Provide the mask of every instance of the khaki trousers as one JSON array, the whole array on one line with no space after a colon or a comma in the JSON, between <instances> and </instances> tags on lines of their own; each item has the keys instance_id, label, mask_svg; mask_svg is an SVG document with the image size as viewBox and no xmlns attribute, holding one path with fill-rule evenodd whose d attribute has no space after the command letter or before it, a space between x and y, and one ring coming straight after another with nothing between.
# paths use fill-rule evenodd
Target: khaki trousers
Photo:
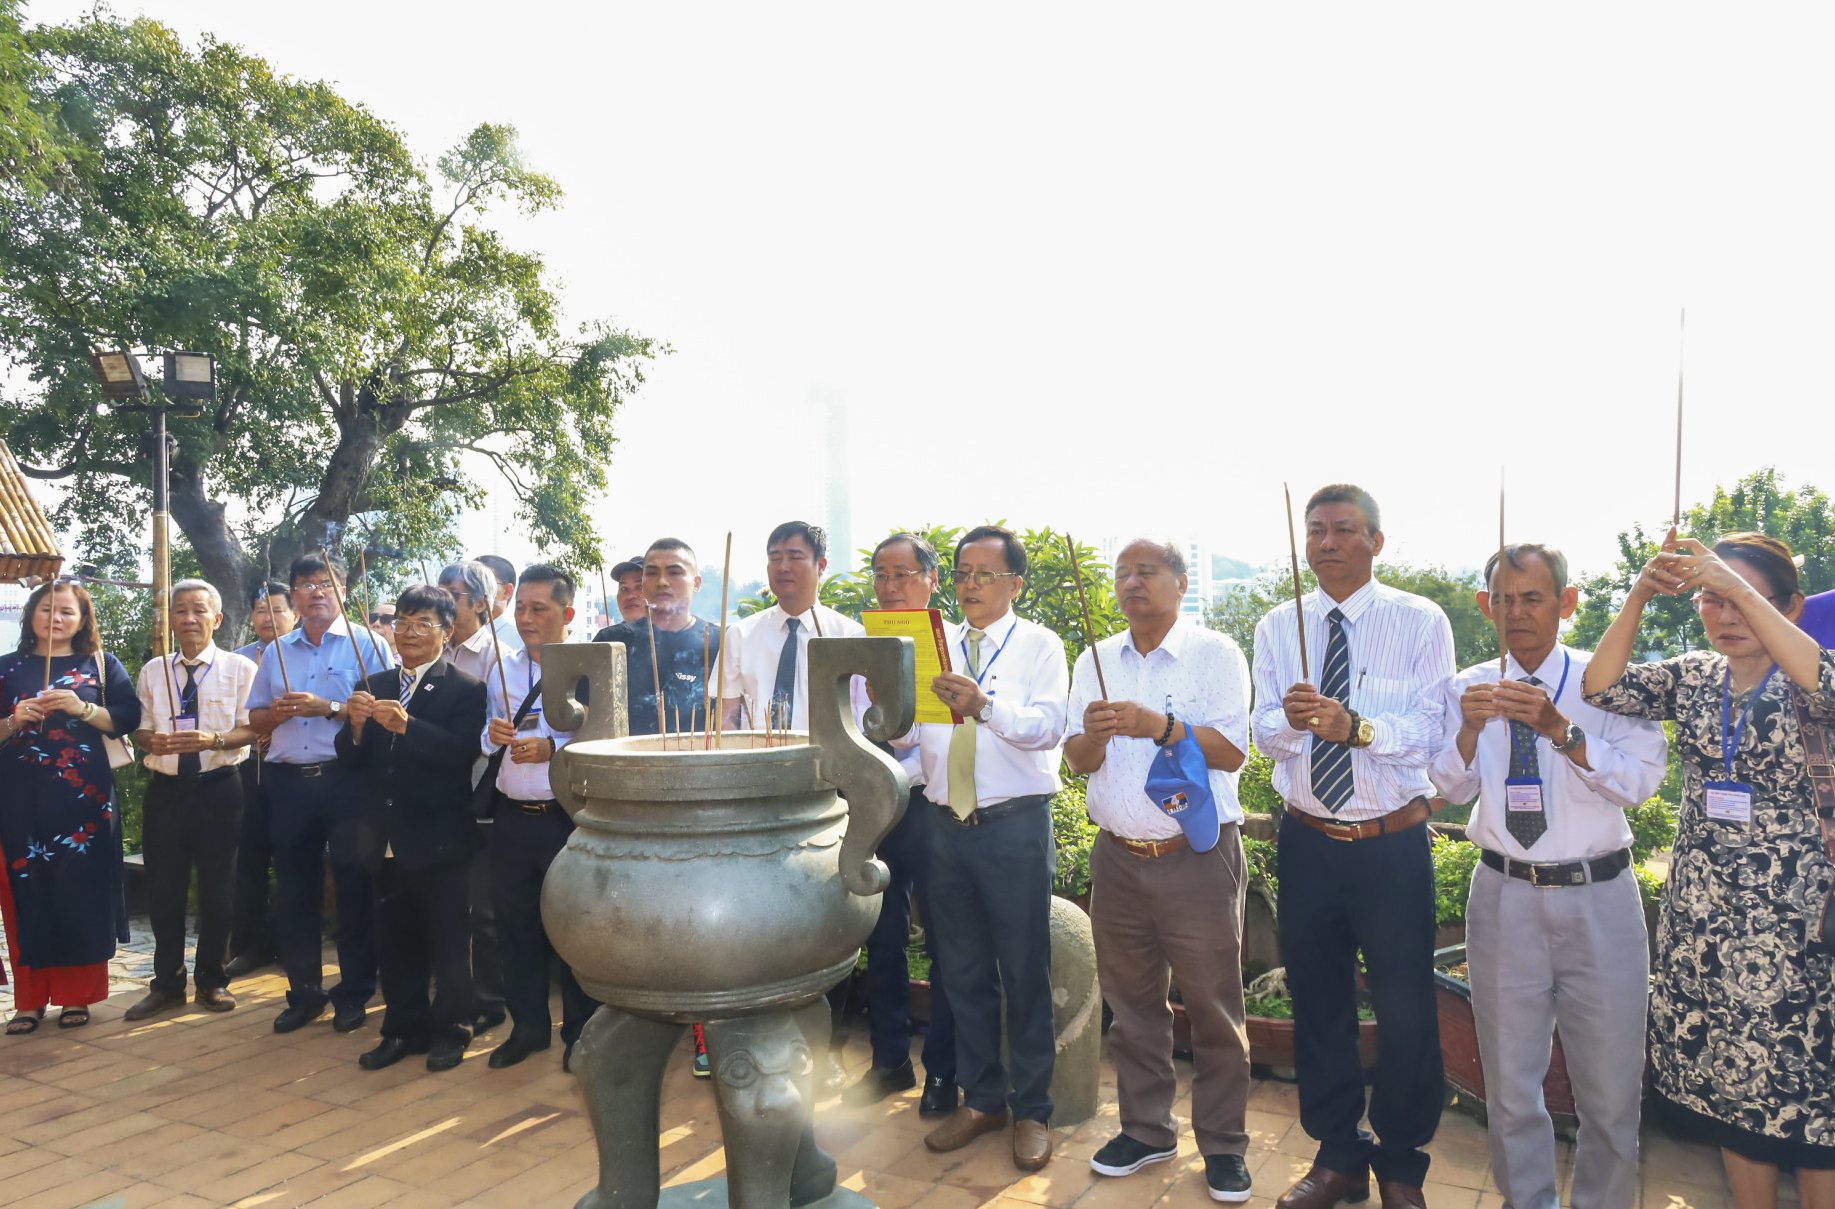
<instances>
[{"instance_id":1,"label":"khaki trousers","mask_svg":"<svg viewBox=\"0 0 1835 1209\"><path fill-rule=\"evenodd\" d=\"M1092 852L1092 919L1101 991L1114 1017L1107 1039L1116 1069L1121 1126L1129 1136L1152 1147L1172 1147L1179 1134L1171 1109L1176 1095L1171 1008L1167 1000L1169 975L1177 979L1191 1028L1195 1070L1192 1086L1192 1128L1201 1155L1247 1153L1245 1119L1250 1073L1241 976L1241 926L1246 880L1245 861L1238 826L1225 825L1217 845L1205 854L1186 849L1156 858L1135 855L1104 831Z\"/></svg>"}]
</instances>

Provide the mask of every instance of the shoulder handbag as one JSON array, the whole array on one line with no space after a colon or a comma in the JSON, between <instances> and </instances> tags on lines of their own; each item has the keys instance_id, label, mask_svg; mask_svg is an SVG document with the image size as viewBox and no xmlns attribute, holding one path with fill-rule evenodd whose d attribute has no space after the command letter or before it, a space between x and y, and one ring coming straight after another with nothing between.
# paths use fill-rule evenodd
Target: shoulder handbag
<instances>
[{"instance_id":1,"label":"shoulder handbag","mask_svg":"<svg viewBox=\"0 0 1835 1209\"><path fill-rule=\"evenodd\" d=\"M1807 770L1823 843L1831 862L1835 864L1835 765L1832 761L1827 728L1813 722L1808 713L1807 704L1800 690L1792 685L1792 696L1807 757ZM1827 945L1835 945L1835 919L1830 918L1835 909L1835 891L1832 891L1830 900L1824 904L1815 938Z\"/></svg>"},{"instance_id":2,"label":"shoulder handbag","mask_svg":"<svg viewBox=\"0 0 1835 1209\"><path fill-rule=\"evenodd\" d=\"M493 812L497 789L496 782L507 747L500 746L489 755L484 771L473 791L471 805L474 816L481 819L490 817ZM542 685L539 679L533 686L512 720L512 726L520 726L540 694Z\"/></svg>"},{"instance_id":3,"label":"shoulder handbag","mask_svg":"<svg viewBox=\"0 0 1835 1209\"><path fill-rule=\"evenodd\" d=\"M137 760L136 754L123 735L102 733L103 747L107 754L111 769L117 769L135 764ZM98 674L99 706L106 710L107 655L105 650L98 650L95 656Z\"/></svg>"}]
</instances>

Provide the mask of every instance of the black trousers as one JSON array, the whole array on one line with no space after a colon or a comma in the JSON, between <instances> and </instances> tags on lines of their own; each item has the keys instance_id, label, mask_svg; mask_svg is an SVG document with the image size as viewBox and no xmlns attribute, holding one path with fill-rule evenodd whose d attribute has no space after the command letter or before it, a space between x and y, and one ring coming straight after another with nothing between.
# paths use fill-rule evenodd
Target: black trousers
<instances>
[{"instance_id":1,"label":"black trousers","mask_svg":"<svg viewBox=\"0 0 1835 1209\"><path fill-rule=\"evenodd\" d=\"M573 831L572 820L552 801L542 815L531 815L500 794L490 830L492 890L504 976L504 999L516 1033L548 1035L553 1026L549 1003L550 977L559 983L563 1013L561 1031L562 1041L571 1045L599 1004L581 989L571 969L557 957L543 927L540 905L542 884L548 868Z\"/></svg>"},{"instance_id":2,"label":"black trousers","mask_svg":"<svg viewBox=\"0 0 1835 1209\"><path fill-rule=\"evenodd\" d=\"M879 846L878 855L890 869L891 881L883 896L880 918L867 943L866 989L874 1067L894 1068L908 1060L910 1044L910 977L907 954L913 900L925 925L925 948L930 960L930 1020L921 1059L927 1074L953 1083L956 1070L954 1017L944 988L942 963L938 960L930 895L929 827L948 824L933 818L938 808L925 797L921 787L913 787L905 815Z\"/></svg>"},{"instance_id":3,"label":"black trousers","mask_svg":"<svg viewBox=\"0 0 1835 1209\"><path fill-rule=\"evenodd\" d=\"M260 752L254 752L238 766L243 792L243 806L234 877L233 917L230 944L231 955L253 954L264 958L272 955L275 949L273 912L270 900L270 872L273 862L270 828L270 809L266 794L265 769L261 769Z\"/></svg>"},{"instance_id":4,"label":"black trousers","mask_svg":"<svg viewBox=\"0 0 1835 1209\"><path fill-rule=\"evenodd\" d=\"M198 778L182 778L152 772L143 807L143 848L148 883L149 915L155 942L154 974L151 990L183 996L187 979L185 959L187 901L193 870L197 873L199 909L194 981L199 990L224 988L229 983L224 970L231 927L234 873L243 806L242 785L236 769L219 769Z\"/></svg>"},{"instance_id":5,"label":"black trousers","mask_svg":"<svg viewBox=\"0 0 1835 1209\"><path fill-rule=\"evenodd\" d=\"M481 829L488 843L471 858L468 874L471 933L470 944L474 1013L505 1013L503 963L498 940L496 918L492 896L490 839L496 825L490 820L481 820Z\"/></svg>"},{"instance_id":6,"label":"black trousers","mask_svg":"<svg viewBox=\"0 0 1835 1209\"><path fill-rule=\"evenodd\" d=\"M948 975L956 1032L956 1074L967 1106L985 1113L1011 1108L1014 1118L1048 1122L1053 1107L1049 1091L1055 1060L1055 1036L1050 969L1050 898L1056 858L1048 798L1041 795L1013 814L974 826L963 826L939 817L930 821L930 896L936 949ZM1001 996L1006 996L1006 1031L1011 1071L1001 1065Z\"/></svg>"},{"instance_id":7,"label":"black trousers","mask_svg":"<svg viewBox=\"0 0 1835 1209\"><path fill-rule=\"evenodd\" d=\"M440 1037L465 1042L472 1034L473 1000L470 949L471 931L469 905L470 856L418 869L404 868L398 859L384 859L375 874L377 940L380 963L380 984L387 1007L380 1035L424 1044ZM437 991L429 1001L428 987L430 977Z\"/></svg>"},{"instance_id":8,"label":"black trousers","mask_svg":"<svg viewBox=\"0 0 1835 1209\"><path fill-rule=\"evenodd\" d=\"M1371 1169L1379 1180L1421 1185L1430 1159L1421 1149L1435 1135L1444 1100L1444 1078L1433 976L1433 951L1436 928L1433 874L1426 823L1393 834L1348 842L1335 840L1284 813L1280 830L1279 908L1282 950L1294 1006L1296 1065L1302 1127L1319 1143L1316 1162L1342 1175L1359 1176ZM1378 1066L1367 1112L1376 1137L1359 1127L1365 1108L1365 1086L1359 1051L1355 983L1359 950L1380 1024Z\"/></svg>"},{"instance_id":9,"label":"black trousers","mask_svg":"<svg viewBox=\"0 0 1835 1209\"><path fill-rule=\"evenodd\" d=\"M338 764L325 765L320 775L306 777L287 770L287 766L271 764L262 771L272 810L271 831L278 886L276 921L277 955L289 978L288 1004L315 1008L329 1000L339 1007L365 1006L377 990L378 962L373 923L373 890L370 873L358 857L358 830L362 796L357 775ZM337 949L341 981L328 992L323 988L321 931L322 927L324 868L329 855L337 901Z\"/></svg>"}]
</instances>

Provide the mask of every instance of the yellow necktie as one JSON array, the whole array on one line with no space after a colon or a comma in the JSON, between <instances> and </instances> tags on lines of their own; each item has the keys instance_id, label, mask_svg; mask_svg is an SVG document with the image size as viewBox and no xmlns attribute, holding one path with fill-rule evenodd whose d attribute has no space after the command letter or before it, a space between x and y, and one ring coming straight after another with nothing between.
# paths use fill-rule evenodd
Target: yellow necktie
<instances>
[{"instance_id":1,"label":"yellow necktie","mask_svg":"<svg viewBox=\"0 0 1835 1209\"><path fill-rule=\"evenodd\" d=\"M971 716L953 729L947 760L949 804L957 818L966 820L977 807L975 772L976 742L979 723ZM969 668L972 675L979 675L981 669L980 646L986 632L972 629L967 631L969 642Z\"/></svg>"}]
</instances>

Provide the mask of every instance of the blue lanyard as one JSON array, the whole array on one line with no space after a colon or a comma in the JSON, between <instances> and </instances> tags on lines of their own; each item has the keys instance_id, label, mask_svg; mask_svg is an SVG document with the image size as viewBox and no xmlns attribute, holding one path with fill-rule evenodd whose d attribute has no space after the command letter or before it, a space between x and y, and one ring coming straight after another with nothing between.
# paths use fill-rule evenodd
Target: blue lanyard
<instances>
[{"instance_id":1,"label":"blue lanyard","mask_svg":"<svg viewBox=\"0 0 1835 1209\"><path fill-rule=\"evenodd\" d=\"M1017 617L1010 625L1007 637L1000 644L996 649L993 656L984 663L979 674L975 675L975 682L978 688L982 685L983 680L1010 640L1017 628ZM965 668L970 661L967 639L966 628L963 635L959 640L963 651Z\"/></svg>"},{"instance_id":2,"label":"blue lanyard","mask_svg":"<svg viewBox=\"0 0 1835 1209\"><path fill-rule=\"evenodd\" d=\"M1556 691L1551 700L1551 704L1558 704L1564 691L1571 665L1571 653L1564 651L1564 663L1563 672ZM1513 758L1513 764L1522 764L1518 735L1517 728L1513 725L1508 725L1507 729L1509 734Z\"/></svg>"},{"instance_id":3,"label":"blue lanyard","mask_svg":"<svg viewBox=\"0 0 1835 1209\"><path fill-rule=\"evenodd\" d=\"M214 660L203 668L202 674L194 676L190 695L191 709L187 713L185 709L186 695L182 688L178 689L179 695L175 707L175 717L199 717L201 713L201 691L205 681L214 669ZM171 657L173 673L175 677L183 670L180 652L175 652Z\"/></svg>"},{"instance_id":4,"label":"blue lanyard","mask_svg":"<svg viewBox=\"0 0 1835 1209\"><path fill-rule=\"evenodd\" d=\"M1728 780L1734 780L1734 763L1743 730L1757 703L1780 665L1774 663L1749 700L1736 723L1731 720L1731 667L1729 663L1723 689L1723 762ZM1731 737L1729 741L1729 727L1731 723Z\"/></svg>"}]
</instances>

